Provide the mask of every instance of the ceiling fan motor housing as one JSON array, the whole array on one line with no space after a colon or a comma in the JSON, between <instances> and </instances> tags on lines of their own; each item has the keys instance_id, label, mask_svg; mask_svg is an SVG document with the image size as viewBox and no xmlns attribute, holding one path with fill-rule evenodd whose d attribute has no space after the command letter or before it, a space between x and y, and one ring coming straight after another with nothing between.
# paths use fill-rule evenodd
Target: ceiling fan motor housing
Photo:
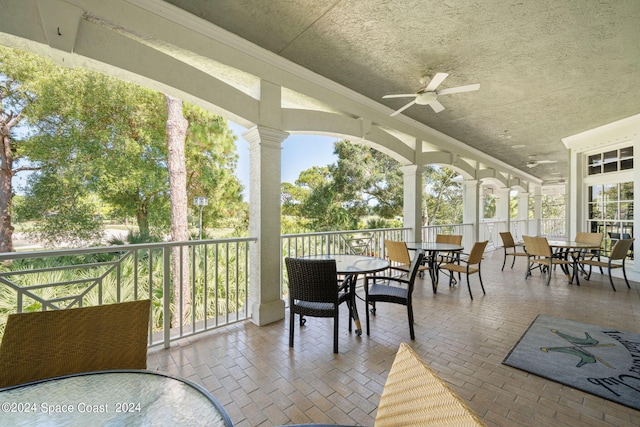
<instances>
[{"instance_id":1,"label":"ceiling fan motor housing","mask_svg":"<svg viewBox=\"0 0 640 427\"><path fill-rule=\"evenodd\" d=\"M436 100L438 95L434 92L424 92L417 95L415 100L417 105L426 105Z\"/></svg>"}]
</instances>

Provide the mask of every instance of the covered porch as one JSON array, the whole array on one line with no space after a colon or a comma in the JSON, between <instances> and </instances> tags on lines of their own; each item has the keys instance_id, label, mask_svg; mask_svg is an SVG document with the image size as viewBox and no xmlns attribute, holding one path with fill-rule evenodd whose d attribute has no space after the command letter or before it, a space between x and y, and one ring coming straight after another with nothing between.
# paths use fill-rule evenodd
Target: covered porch
<instances>
[{"instance_id":1,"label":"covered porch","mask_svg":"<svg viewBox=\"0 0 640 427\"><path fill-rule=\"evenodd\" d=\"M392 117L394 109L377 101L384 92L365 95L264 49L168 2L144 0L97 0L41 1L31 0L8 3L0 23L0 44L48 55L64 65L90 68L151 87L209 109L248 128L243 137L251 145L250 231L241 249L243 274L247 299L236 320L214 330L178 339L170 344L170 325L165 324L164 349L159 345L149 350L148 366L193 380L203 385L223 403L236 425L250 426L313 422L371 425L387 374L399 343L409 339L403 307L383 307L372 324L372 335L359 337L341 328L340 355L331 353L331 327L327 322L311 318L296 337L296 348L288 349L287 312L282 291L282 239L280 232L281 145L290 134L313 133L346 138L375 148L402 162L404 175L404 240L425 241L421 221L422 168L431 163L456 169L465 181L464 246L470 248L474 241L492 239L498 248L497 230L518 230L515 235L543 233L540 198L552 177L543 166L529 169L524 155L512 164L501 159L500 144L491 145L493 153L476 148L491 138L510 138L510 132L466 129L464 117L450 117L448 129L464 128L463 141L431 127L414 112ZM556 274L547 288L539 275L525 280L523 263L501 272L502 251L487 252L482 271L487 295L470 301L464 286L442 287L436 296L424 282L415 293L416 339L411 345L488 425L639 425L639 412L500 364L502 360L538 313L637 332L640 321L640 296L637 282L629 289L617 278L618 292L612 292L606 277L596 274L583 286L567 285L563 275ZM587 231L589 217L589 188L600 176L586 178L592 154L629 146L639 151L637 110L608 114L607 120L631 118L567 140L554 139L544 147L563 160L561 191L567 194L568 207L561 233L570 238L578 231ZM481 201L486 187L500 193L500 222L489 230L481 215ZM640 182L640 168L630 168L615 175L614 182ZM479 114L493 97L489 96L473 108L462 107L467 119L487 120ZM518 218L509 218L510 192L517 191L519 203ZM163 303L169 307L170 280L165 276ZM638 279L639 259L629 264L630 277ZM546 100L560 106L564 93ZM536 138L545 132L544 123L537 123ZM589 115L591 129L602 123ZM630 77L627 90L639 88ZM397 81L384 89L400 89ZM501 106L499 115L512 108ZM549 107L551 117L558 109ZM576 132L586 130L573 124Z\"/></svg>"},{"instance_id":2,"label":"covered porch","mask_svg":"<svg viewBox=\"0 0 640 427\"><path fill-rule=\"evenodd\" d=\"M566 195L567 207L563 233L568 238L591 227L608 227L607 218L593 218L592 184L602 182L603 175L589 175L604 161L593 153L604 154L605 172L615 171L605 180L628 187L640 181L640 168L633 168L633 148L637 153L639 117L634 103L617 98L614 111L608 111L605 119L579 114L586 103L577 101L573 87L557 93L554 108L539 108L539 91L529 89L529 81L518 72L499 65L513 57L497 56L490 72L482 67L488 60L476 56L466 73L482 70L484 97L449 98L450 108L438 113L414 109L396 115L397 110L380 101L386 93L405 85L413 65L399 74L387 72L385 77L374 73L379 61L369 62L370 69L360 71L367 84L363 85L353 64L367 64L365 57L353 56L353 63L327 58L319 64L310 49L319 49L315 55L324 55L321 40L292 35L285 30L300 22L288 19L285 7L250 16L266 29L271 18L279 24L272 30L311 55L308 68L300 64L304 58L288 55L271 46L273 33L250 37L244 31L253 24L240 5L226 2L221 10L174 2L143 0L119 0L106 6L102 1L33 1L8 3L1 26L0 44L46 55L64 66L89 68L146 86L204 107L247 128L242 137L250 144L249 237L257 242L250 247L249 317L259 326L279 321L286 315L280 291L281 255L272 249L280 246L280 187L282 143L292 134L330 135L367 145L387 154L402 164L404 179L403 221L410 241L421 241L423 169L427 165L441 165L455 169L461 176L465 199L463 223L473 225L462 243L469 248L483 233L482 200L488 188L499 197L496 216L511 230L513 221L523 225L515 235L545 233L539 227L542 193L551 185ZM362 11L352 10L340 3L313 11L336 32L351 22L332 21L331 17L347 14L356 20L370 15L379 25L375 31L398 40L411 36L418 47L427 34L395 32L389 24L402 17L422 27L419 15L391 7ZM620 81L632 101L636 73L624 73L635 51L622 56L613 48L603 60L629 81ZM613 213L616 227L634 228L633 207L638 191ZM601 40L603 50L634 39L633 19L624 22L624 32ZM350 47L385 59L390 54L375 43L352 46L338 41L335 48L347 55ZM509 21L527 27L531 16L546 16L551 11L533 9L508 11ZM494 23L492 13L478 15L473 6L460 5L456 16L480 19L478 23ZM528 92L522 97L500 91L502 80L495 80L498 72L506 72L502 79L514 79L512 86ZM451 16L450 29L470 42L476 36ZM609 8L610 16L628 19L633 1ZM444 48L449 67L455 72L457 43ZM513 96L521 109L491 104L502 96ZM365 21L341 36L345 42L370 27ZM597 7L581 10L581 19L600 18L602 12ZM543 51L516 44L510 48L524 56ZM518 217L510 218L511 193L517 193ZM576 12L570 4L550 14L571 16ZM537 150L541 140L541 149L554 159L545 159L525 154ZM501 126L504 121L515 128L488 132L487 123ZM527 148L498 140L527 139ZM518 32L496 27L505 40ZM434 5L422 5L415 10L427 16ZM582 73L592 67L592 60L578 63ZM541 31L552 43L558 44L552 31ZM566 78L559 60L555 76ZM487 10L502 11L500 3L494 3ZM288 12L298 13L305 8L301 3ZM332 62L336 70L318 73ZM387 68L395 65L399 58L383 63ZM637 258L629 270L640 271ZM480 33L491 41L496 33ZM410 53L417 57L425 56L419 49ZM479 116L473 111L486 111L492 114ZM575 31L596 31L589 26ZM453 79L452 84L472 83ZM439 72L432 63L430 74ZM594 49L589 43L580 48Z\"/></svg>"},{"instance_id":3,"label":"covered porch","mask_svg":"<svg viewBox=\"0 0 640 427\"><path fill-rule=\"evenodd\" d=\"M303 329L296 328L295 348L288 349L288 319L260 327L250 322L244 322L179 341L169 349L150 349L147 367L186 377L203 385L222 402L237 426L268 426L296 423L325 423L353 425L372 425L382 390L399 344L407 341L423 358L469 405L488 426L572 426L639 425L640 419L638 411L507 366L500 363L537 315L542 314L631 331L635 331L640 320L640 288L635 281L628 290L621 279L614 279L618 292L613 292L606 277L595 273L589 282L582 281L580 287L567 284L563 274L556 271L548 288L540 273L524 280L525 259L517 259L514 268L500 271L503 256L501 249L485 253L483 273L486 296L476 295L479 286L475 275L471 280L475 300L470 300L465 284L449 288L445 279L434 296L428 278L419 282L414 295L414 303L416 340L410 342L405 307L390 304L380 305L371 325L371 335L359 337L347 331L347 309L342 308L338 356L332 353L332 323L330 319L309 318ZM364 304L358 300L358 307L363 317Z\"/></svg>"}]
</instances>

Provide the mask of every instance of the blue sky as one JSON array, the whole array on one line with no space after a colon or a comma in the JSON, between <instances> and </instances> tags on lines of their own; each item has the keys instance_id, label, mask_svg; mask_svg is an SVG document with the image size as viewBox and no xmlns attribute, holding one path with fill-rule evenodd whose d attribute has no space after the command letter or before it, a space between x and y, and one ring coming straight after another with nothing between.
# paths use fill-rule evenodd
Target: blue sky
<instances>
[{"instance_id":1,"label":"blue sky","mask_svg":"<svg viewBox=\"0 0 640 427\"><path fill-rule=\"evenodd\" d=\"M314 166L325 166L336 162L338 157L333 154L333 144L338 138L324 136L304 135L292 135L287 138L283 144L282 157L282 165L281 182L287 182L294 183L301 172ZM236 145L239 157L236 175L245 187L245 199L247 199L249 184L249 144L242 138L242 134L246 129L234 123L229 121L229 127L237 137Z\"/></svg>"}]
</instances>

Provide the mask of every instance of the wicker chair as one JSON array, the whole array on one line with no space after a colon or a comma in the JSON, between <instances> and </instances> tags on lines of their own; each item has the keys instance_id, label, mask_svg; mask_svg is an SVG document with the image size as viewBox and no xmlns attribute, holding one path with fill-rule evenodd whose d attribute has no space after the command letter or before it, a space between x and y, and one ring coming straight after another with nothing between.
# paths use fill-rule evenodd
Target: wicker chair
<instances>
[{"instance_id":1,"label":"wicker chair","mask_svg":"<svg viewBox=\"0 0 640 427\"><path fill-rule=\"evenodd\" d=\"M528 261L528 267L525 275L525 279L531 275L532 270L539 267L542 272L547 274L547 285L551 284L550 283L552 271L552 267L556 265L561 265L570 282L574 279L568 274L568 269L573 266L573 262L569 260L560 257L554 256L553 252L547 241L546 237L523 236L524 243Z\"/></svg>"},{"instance_id":2,"label":"wicker chair","mask_svg":"<svg viewBox=\"0 0 640 427\"><path fill-rule=\"evenodd\" d=\"M380 400L375 419L374 427L394 427L401 426L405 427L432 426L484 426L483 422L451 388L443 381L437 375L406 343L401 343L387 378Z\"/></svg>"},{"instance_id":3,"label":"wicker chair","mask_svg":"<svg viewBox=\"0 0 640 427\"><path fill-rule=\"evenodd\" d=\"M466 274L468 289L471 299L473 300L469 277L472 274L478 273L478 275L483 294L486 294L482 281L481 270L481 263L484 251L489 241L482 242L475 242L471 251L466 259L462 259L442 265L440 269L450 271L450 284L451 282L454 271L460 274Z\"/></svg>"},{"instance_id":4,"label":"wicker chair","mask_svg":"<svg viewBox=\"0 0 640 427\"><path fill-rule=\"evenodd\" d=\"M410 335L411 339L415 340L414 325L414 320L412 302L412 296L415 280L424 259L424 254L422 250L418 249L410 265L410 270L406 279L399 277L393 277L375 276L371 278L365 276L365 305L367 308L371 305L371 312L375 315L377 302L388 302L407 306ZM366 317L367 335L370 335L370 321L369 310L366 310Z\"/></svg>"},{"instance_id":5,"label":"wicker chair","mask_svg":"<svg viewBox=\"0 0 640 427\"><path fill-rule=\"evenodd\" d=\"M515 261L516 257L527 257L527 253L524 251L520 252L516 249L524 245L516 244L511 233L512 232L499 232L503 244L504 256L502 268L503 271L505 266L507 257L509 256L513 257L511 268L513 268Z\"/></svg>"},{"instance_id":6,"label":"wicker chair","mask_svg":"<svg viewBox=\"0 0 640 427\"><path fill-rule=\"evenodd\" d=\"M436 277L439 273L438 271L441 264L451 263L455 263L459 261L461 253L458 251L453 252L439 252L435 263L437 271L435 273ZM437 243L445 243L449 244L462 245L463 236L461 235L437 234L435 241ZM450 285L458 282L454 279L450 281ZM459 274L458 279L462 276ZM451 273L445 273L448 275Z\"/></svg>"},{"instance_id":7,"label":"wicker chair","mask_svg":"<svg viewBox=\"0 0 640 427\"><path fill-rule=\"evenodd\" d=\"M118 369L145 369L146 365L149 328L150 308L149 299L131 302L81 308L13 314L9 315L0 347L0 387L7 387L44 379L84 372Z\"/></svg>"},{"instance_id":8,"label":"wicker chair","mask_svg":"<svg viewBox=\"0 0 640 427\"><path fill-rule=\"evenodd\" d=\"M588 243L597 245L600 247L602 243L604 237L604 233L580 232L576 232L575 242ZM590 250L584 250L580 253L577 253L573 255L576 258L589 259L594 260L601 261L601 249L592 249ZM591 268L588 274L581 268L585 274L585 279L589 281L591 270ZM602 267L599 267L601 275L603 271Z\"/></svg>"},{"instance_id":9,"label":"wicker chair","mask_svg":"<svg viewBox=\"0 0 640 427\"><path fill-rule=\"evenodd\" d=\"M320 317L334 317L334 339L333 352L338 354L339 305L347 301L349 309L349 332L352 328L351 321L352 317L351 306L353 299L352 291L349 286L349 277L345 278L338 286L337 279L338 279L335 260L326 260L291 258L287 257L285 262L289 280L289 297L290 323L289 346L294 347L294 323L295 314L300 315L299 323L302 328L306 320L303 316Z\"/></svg>"},{"instance_id":10,"label":"wicker chair","mask_svg":"<svg viewBox=\"0 0 640 427\"><path fill-rule=\"evenodd\" d=\"M407 246L405 242L400 241L384 240L385 247L387 252L387 257L389 261L389 269L399 271L404 275L409 273L411 266L411 260ZM424 274L424 272L429 270L429 267L425 265L419 265L419 272L421 278Z\"/></svg>"},{"instance_id":11,"label":"wicker chair","mask_svg":"<svg viewBox=\"0 0 640 427\"><path fill-rule=\"evenodd\" d=\"M458 245L462 245L463 236L459 235L437 234L435 241L437 243L445 243ZM459 260L460 252L450 252L448 253L441 253L438 255L439 259L439 263L453 262Z\"/></svg>"},{"instance_id":12,"label":"wicker chair","mask_svg":"<svg viewBox=\"0 0 640 427\"><path fill-rule=\"evenodd\" d=\"M621 268L627 287L631 288L626 275L625 262L627 255L633 244L634 239L622 239L615 242L608 261L602 261L598 259L585 259L577 261L584 268L587 264L589 267L589 272L588 276L590 276L592 267L594 266L602 268L605 267L608 269L608 273L611 286L614 291L616 291L611 274L612 269ZM613 263L613 261L620 261L620 263Z\"/></svg>"}]
</instances>

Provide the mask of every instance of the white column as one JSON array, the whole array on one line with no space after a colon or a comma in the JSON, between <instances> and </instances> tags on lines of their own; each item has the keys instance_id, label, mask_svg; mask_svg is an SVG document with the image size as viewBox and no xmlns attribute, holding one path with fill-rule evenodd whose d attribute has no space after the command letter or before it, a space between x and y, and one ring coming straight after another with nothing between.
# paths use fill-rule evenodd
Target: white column
<instances>
[{"instance_id":1,"label":"white column","mask_svg":"<svg viewBox=\"0 0 640 427\"><path fill-rule=\"evenodd\" d=\"M496 212L497 216L496 221L504 221L506 229L497 231L510 231L510 188L497 188Z\"/></svg>"},{"instance_id":2,"label":"white column","mask_svg":"<svg viewBox=\"0 0 640 427\"><path fill-rule=\"evenodd\" d=\"M474 242L478 241L480 222L480 201L481 203L480 181L476 180L465 180L463 187L463 223L468 224L474 224L473 231L470 235L465 234L463 237L463 246L468 250L470 250Z\"/></svg>"},{"instance_id":3,"label":"white column","mask_svg":"<svg viewBox=\"0 0 640 427\"><path fill-rule=\"evenodd\" d=\"M518 220L521 225L518 231L518 235L513 236L516 241L521 240L521 235L529 235L529 192L518 192Z\"/></svg>"},{"instance_id":4,"label":"white column","mask_svg":"<svg viewBox=\"0 0 640 427\"><path fill-rule=\"evenodd\" d=\"M408 241L422 242L421 236L422 220L422 204L423 182L423 177L424 167L415 165L408 165L400 168L404 175L404 186L403 207L404 227L412 229L408 237Z\"/></svg>"},{"instance_id":5,"label":"white column","mask_svg":"<svg viewBox=\"0 0 640 427\"><path fill-rule=\"evenodd\" d=\"M542 212L542 200L541 187L537 186L534 190L534 216L535 230L529 230L533 233L531 235L540 236L542 232L541 228Z\"/></svg>"},{"instance_id":6,"label":"white column","mask_svg":"<svg viewBox=\"0 0 640 427\"><path fill-rule=\"evenodd\" d=\"M257 125L242 134L250 146L250 193L249 198L250 220L249 228L250 236L257 237L257 242L251 245L250 258L250 279L249 302L252 322L260 326L280 320L285 317L285 303L282 299L280 290L282 257L280 240L281 222L281 156L282 142L289 136L285 132Z\"/></svg>"}]
</instances>

